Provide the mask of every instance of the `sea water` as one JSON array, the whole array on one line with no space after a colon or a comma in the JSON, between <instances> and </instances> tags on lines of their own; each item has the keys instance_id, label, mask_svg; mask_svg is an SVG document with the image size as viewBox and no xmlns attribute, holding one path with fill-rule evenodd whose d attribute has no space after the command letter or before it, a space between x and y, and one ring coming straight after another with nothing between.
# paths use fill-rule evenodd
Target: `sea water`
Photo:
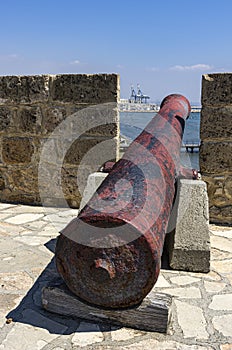
<instances>
[{"instance_id":1,"label":"sea water","mask_svg":"<svg viewBox=\"0 0 232 350\"><path fill-rule=\"evenodd\" d=\"M135 139L141 132L144 128L156 114L151 112L120 112L120 134L130 140ZM190 114L189 118L186 120L184 133L183 138L183 143L200 143L200 112L195 112ZM187 151L183 146L181 149L181 161L182 165L186 167L195 169L199 169L199 153L198 149L194 149L193 153Z\"/></svg>"}]
</instances>

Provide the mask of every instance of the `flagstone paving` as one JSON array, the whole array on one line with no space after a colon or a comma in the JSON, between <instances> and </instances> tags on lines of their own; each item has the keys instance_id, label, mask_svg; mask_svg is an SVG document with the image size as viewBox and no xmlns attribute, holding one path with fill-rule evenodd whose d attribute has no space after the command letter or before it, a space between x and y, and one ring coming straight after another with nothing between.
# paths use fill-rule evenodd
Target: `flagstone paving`
<instances>
[{"instance_id":1,"label":"flagstone paving","mask_svg":"<svg viewBox=\"0 0 232 350\"><path fill-rule=\"evenodd\" d=\"M211 270L208 274L180 271L162 270L156 286L157 291L165 292L173 296L173 315L167 334L141 331L122 327L116 327L109 324L98 324L90 323L86 320L67 318L47 312L41 307L41 289L48 284L58 279L53 257L56 239L59 230L63 228L77 214L77 210L66 210L18 205L0 203L0 250L1 254L0 265L0 350L42 350L96 349L101 350L121 349L194 350L232 350L232 228L210 225L211 235Z\"/></svg>"}]
</instances>

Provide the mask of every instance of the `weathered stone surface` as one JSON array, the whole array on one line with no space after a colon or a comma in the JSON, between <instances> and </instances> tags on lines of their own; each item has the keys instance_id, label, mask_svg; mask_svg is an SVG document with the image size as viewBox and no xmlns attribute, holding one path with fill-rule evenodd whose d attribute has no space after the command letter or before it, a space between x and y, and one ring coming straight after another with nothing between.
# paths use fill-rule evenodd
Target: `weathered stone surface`
<instances>
[{"instance_id":1,"label":"weathered stone surface","mask_svg":"<svg viewBox=\"0 0 232 350\"><path fill-rule=\"evenodd\" d=\"M32 252L31 247L24 245L23 244L13 240L12 241L1 238L0 241L1 256L0 265L0 269L1 273L10 273L15 272L22 271L26 268L25 264L31 268L37 268L46 266L51 259L51 255L47 249L47 252L36 251L36 250Z\"/></svg>"},{"instance_id":2,"label":"weathered stone surface","mask_svg":"<svg viewBox=\"0 0 232 350\"><path fill-rule=\"evenodd\" d=\"M206 346L196 345L187 345L184 343L172 341L165 341L157 340L152 338L148 340L150 341L144 340L136 341L136 340L132 343L128 345L116 344L115 342L112 347L112 345L103 345L103 344L94 346L94 350L113 350L111 349L118 350L171 350L214 350L216 349L212 347L207 345ZM225 349L228 350L232 350L230 349Z\"/></svg>"},{"instance_id":3,"label":"weathered stone surface","mask_svg":"<svg viewBox=\"0 0 232 350\"><path fill-rule=\"evenodd\" d=\"M209 306L210 309L217 310L232 310L232 294L225 294L221 295L217 295L213 296L213 298L211 303Z\"/></svg>"},{"instance_id":4,"label":"weathered stone surface","mask_svg":"<svg viewBox=\"0 0 232 350\"><path fill-rule=\"evenodd\" d=\"M0 190L4 190L5 188L5 181L3 172L0 170Z\"/></svg>"},{"instance_id":5,"label":"weathered stone surface","mask_svg":"<svg viewBox=\"0 0 232 350\"><path fill-rule=\"evenodd\" d=\"M185 338L208 339L209 335L206 330L206 325L207 327L206 321L201 308L194 306L191 305L185 302L183 302L176 300L175 302L177 309L177 314L178 320L183 332Z\"/></svg>"},{"instance_id":6,"label":"weathered stone surface","mask_svg":"<svg viewBox=\"0 0 232 350\"><path fill-rule=\"evenodd\" d=\"M12 109L6 106L0 106L0 132L5 132L10 129L9 128L13 118L14 113L15 113L14 109Z\"/></svg>"},{"instance_id":7,"label":"weathered stone surface","mask_svg":"<svg viewBox=\"0 0 232 350\"><path fill-rule=\"evenodd\" d=\"M80 202L82 191L77 191L76 179L83 179L83 168L86 168L85 173L96 171L105 161L117 159L119 144L119 116L117 106L117 102L119 98L119 76L115 74L97 74L93 75L74 74L52 76L48 75L34 76L8 76L0 77L0 196L0 200L12 203L41 204L40 191L46 187L47 193L46 205L64 205L63 196L71 207L77 207ZM38 180L38 164L47 169ZM52 191L55 184L64 189L58 195ZM59 175L62 167L62 176Z\"/></svg>"},{"instance_id":8,"label":"weathered stone surface","mask_svg":"<svg viewBox=\"0 0 232 350\"><path fill-rule=\"evenodd\" d=\"M51 96L54 101L71 102L87 104L94 104L110 102L117 102L118 96L118 88L119 90L118 81L119 77L115 74L97 74L91 75L77 74L73 75L70 74L66 75L57 75L53 77Z\"/></svg>"},{"instance_id":9,"label":"weathered stone surface","mask_svg":"<svg viewBox=\"0 0 232 350\"><path fill-rule=\"evenodd\" d=\"M189 276L176 276L178 277L174 277L170 278L171 282L174 284L180 285L181 286L190 284L199 282L200 280L201 279Z\"/></svg>"},{"instance_id":10,"label":"weathered stone surface","mask_svg":"<svg viewBox=\"0 0 232 350\"><path fill-rule=\"evenodd\" d=\"M165 288L170 287L170 285L163 275L161 274L163 273L160 273L157 281L155 285L156 288Z\"/></svg>"},{"instance_id":11,"label":"weathered stone surface","mask_svg":"<svg viewBox=\"0 0 232 350\"><path fill-rule=\"evenodd\" d=\"M230 224L231 226L232 220L232 206L230 205L226 206L219 207L215 206L211 206L210 209L210 221L213 223Z\"/></svg>"},{"instance_id":12,"label":"weathered stone surface","mask_svg":"<svg viewBox=\"0 0 232 350\"><path fill-rule=\"evenodd\" d=\"M227 252L232 253L232 241L226 238L212 235L211 238L211 247L215 248L219 250Z\"/></svg>"},{"instance_id":13,"label":"weathered stone surface","mask_svg":"<svg viewBox=\"0 0 232 350\"><path fill-rule=\"evenodd\" d=\"M232 104L231 106L215 107L206 106L202 108L201 113L200 137L202 140L221 139L226 140L226 139L230 140L232 137ZM227 126L225 129L225 125Z\"/></svg>"},{"instance_id":14,"label":"weathered stone surface","mask_svg":"<svg viewBox=\"0 0 232 350\"><path fill-rule=\"evenodd\" d=\"M201 99L202 101L202 105L216 106L220 106L231 105L232 87L232 74L230 73L218 73L214 74L207 74L203 75L202 80L202 95Z\"/></svg>"},{"instance_id":15,"label":"weathered stone surface","mask_svg":"<svg viewBox=\"0 0 232 350\"><path fill-rule=\"evenodd\" d=\"M2 143L2 153L3 161L7 164L17 164L30 163L34 150L34 148L30 139L26 137L4 137Z\"/></svg>"},{"instance_id":16,"label":"weathered stone surface","mask_svg":"<svg viewBox=\"0 0 232 350\"><path fill-rule=\"evenodd\" d=\"M232 273L232 259L227 259L225 264L225 260L216 260L211 262L212 268L218 272L218 273L223 274L227 274L231 275Z\"/></svg>"},{"instance_id":17,"label":"weathered stone surface","mask_svg":"<svg viewBox=\"0 0 232 350\"><path fill-rule=\"evenodd\" d=\"M209 175L203 174L203 179L207 184L207 189L209 196L209 203L210 207L215 205L219 207L232 204L232 175L228 174L214 175Z\"/></svg>"},{"instance_id":18,"label":"weathered stone surface","mask_svg":"<svg viewBox=\"0 0 232 350\"><path fill-rule=\"evenodd\" d=\"M50 79L48 75L39 75L35 76L0 76L0 99L2 99L8 103L24 103L39 102L43 102L48 100L49 88L49 79Z\"/></svg>"},{"instance_id":19,"label":"weathered stone surface","mask_svg":"<svg viewBox=\"0 0 232 350\"><path fill-rule=\"evenodd\" d=\"M83 347L96 343L101 342L105 339L98 325L92 324L83 321L77 329L76 332L72 338L72 345L74 346Z\"/></svg>"},{"instance_id":20,"label":"weathered stone surface","mask_svg":"<svg viewBox=\"0 0 232 350\"><path fill-rule=\"evenodd\" d=\"M44 134L48 134L54 131L57 126L68 117L65 106L56 104L58 105L46 105L43 107L42 114L43 114L42 121L42 133Z\"/></svg>"},{"instance_id":21,"label":"weathered stone surface","mask_svg":"<svg viewBox=\"0 0 232 350\"><path fill-rule=\"evenodd\" d=\"M225 288L226 284L221 282L204 281L204 286L207 292L210 293L216 293L221 291Z\"/></svg>"},{"instance_id":22,"label":"weathered stone surface","mask_svg":"<svg viewBox=\"0 0 232 350\"><path fill-rule=\"evenodd\" d=\"M16 273L0 273L0 285L1 291L4 291L17 292L20 290L27 290L31 288L33 284L33 281L29 274L25 272L20 271Z\"/></svg>"},{"instance_id":23,"label":"weathered stone surface","mask_svg":"<svg viewBox=\"0 0 232 350\"><path fill-rule=\"evenodd\" d=\"M203 178L208 183L209 203L209 210L211 222L226 224L232 224L232 203L231 190L232 160L231 156L232 146L232 87L232 73L214 74L204 75L202 79L202 102L201 125L201 136L202 144L200 148L200 167Z\"/></svg>"},{"instance_id":24,"label":"weathered stone surface","mask_svg":"<svg viewBox=\"0 0 232 350\"><path fill-rule=\"evenodd\" d=\"M67 115L69 115L73 121L71 127L71 133L74 135L89 135L114 137L118 136L119 128L118 130L119 114L116 102L109 102L111 103L106 103L90 106L80 109L79 105L75 106L66 110L71 112Z\"/></svg>"},{"instance_id":25,"label":"weathered stone surface","mask_svg":"<svg viewBox=\"0 0 232 350\"><path fill-rule=\"evenodd\" d=\"M221 142L217 141L203 142L201 146L200 161L200 169L203 174L205 173L214 174L218 174L226 172L227 173L232 172L232 156L231 158L232 150L232 142L227 142L222 140Z\"/></svg>"},{"instance_id":26,"label":"weathered stone surface","mask_svg":"<svg viewBox=\"0 0 232 350\"><path fill-rule=\"evenodd\" d=\"M231 350L232 348L232 344L224 344L220 346L220 350Z\"/></svg>"},{"instance_id":27,"label":"weathered stone surface","mask_svg":"<svg viewBox=\"0 0 232 350\"><path fill-rule=\"evenodd\" d=\"M184 288L171 288L163 290L164 293L167 293L171 295L179 298L190 299L197 299L201 298L201 294L199 289L195 287L186 287Z\"/></svg>"},{"instance_id":28,"label":"weathered stone surface","mask_svg":"<svg viewBox=\"0 0 232 350\"><path fill-rule=\"evenodd\" d=\"M79 207L79 206L81 199L81 192L78 185L77 176L77 170L72 168L64 168L66 169L62 169L62 188L65 200L66 200L69 205L69 206L74 207Z\"/></svg>"},{"instance_id":29,"label":"weathered stone surface","mask_svg":"<svg viewBox=\"0 0 232 350\"><path fill-rule=\"evenodd\" d=\"M1 345L1 350L10 350L23 349L27 350L32 349L39 350L41 349L54 339L58 337L58 334L50 334L47 330L42 328L36 327L34 332L32 332L32 326L19 323L16 323L7 335L7 336L4 340Z\"/></svg>"},{"instance_id":30,"label":"weathered stone surface","mask_svg":"<svg viewBox=\"0 0 232 350\"><path fill-rule=\"evenodd\" d=\"M232 229L229 228L231 227L224 226L224 227L222 226L210 225L210 230L212 234L218 236L231 239L232 237Z\"/></svg>"},{"instance_id":31,"label":"weathered stone surface","mask_svg":"<svg viewBox=\"0 0 232 350\"><path fill-rule=\"evenodd\" d=\"M71 146L67 151L64 161L65 164L74 165L79 165L82 160L83 157L86 156L89 151L102 141L101 139L90 138L88 139L79 139L73 142ZM94 155L94 153L97 159L97 152L92 151L92 156L88 157L89 156L85 157L85 163L89 165L93 164L94 160L95 160Z\"/></svg>"},{"instance_id":32,"label":"weathered stone surface","mask_svg":"<svg viewBox=\"0 0 232 350\"><path fill-rule=\"evenodd\" d=\"M177 199L175 205L174 211L170 219L169 226L173 231L167 235L169 250L170 266L174 269L202 272L208 272L210 268L210 242L208 220L208 199L206 189L206 185L203 181L189 180L182 179L178 183Z\"/></svg>"},{"instance_id":33,"label":"weathered stone surface","mask_svg":"<svg viewBox=\"0 0 232 350\"><path fill-rule=\"evenodd\" d=\"M229 315L219 316L215 316L212 321L213 324L215 328L216 329L225 336L231 337L232 331L232 316L231 314ZM232 349L230 348L228 348L228 350Z\"/></svg>"},{"instance_id":34,"label":"weathered stone surface","mask_svg":"<svg viewBox=\"0 0 232 350\"><path fill-rule=\"evenodd\" d=\"M7 316L12 309L19 303L22 297L18 294L11 292L12 293L7 294L9 293L0 294L0 327L2 327L6 322Z\"/></svg>"},{"instance_id":35,"label":"weathered stone surface","mask_svg":"<svg viewBox=\"0 0 232 350\"><path fill-rule=\"evenodd\" d=\"M41 214L34 214L30 213L28 214L21 214L11 217L10 218L5 220L8 223L20 225L26 223L36 220L43 217L45 215Z\"/></svg>"},{"instance_id":36,"label":"weathered stone surface","mask_svg":"<svg viewBox=\"0 0 232 350\"><path fill-rule=\"evenodd\" d=\"M120 328L120 329L112 331L111 334L111 338L113 342L121 341L125 341L133 338L137 336L141 336L142 334L143 333L137 330L124 328Z\"/></svg>"},{"instance_id":37,"label":"weathered stone surface","mask_svg":"<svg viewBox=\"0 0 232 350\"><path fill-rule=\"evenodd\" d=\"M24 107L19 107L17 110L16 125L18 133L19 132L34 134L39 134L41 133L41 129L42 117L41 108L38 106L26 106Z\"/></svg>"},{"instance_id":38,"label":"weathered stone surface","mask_svg":"<svg viewBox=\"0 0 232 350\"><path fill-rule=\"evenodd\" d=\"M18 167L14 165L8 167L8 174L5 175L6 179L6 183L10 185L9 187L10 189L14 189L15 192L18 191L22 193L32 194L34 193L38 193L38 178L37 180L38 175L37 168L36 168L32 166L25 166Z\"/></svg>"}]
</instances>

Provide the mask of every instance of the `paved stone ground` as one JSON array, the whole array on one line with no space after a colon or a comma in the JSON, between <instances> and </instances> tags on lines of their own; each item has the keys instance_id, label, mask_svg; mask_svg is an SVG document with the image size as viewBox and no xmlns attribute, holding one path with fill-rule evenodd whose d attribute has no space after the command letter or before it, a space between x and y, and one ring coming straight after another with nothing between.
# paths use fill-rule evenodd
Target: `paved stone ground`
<instances>
[{"instance_id":1,"label":"paved stone ground","mask_svg":"<svg viewBox=\"0 0 232 350\"><path fill-rule=\"evenodd\" d=\"M118 328L108 325L90 323L83 320L74 320L49 313L41 308L41 288L57 278L57 274L54 264L53 254L58 230L65 226L78 212L74 210L54 210L47 208L4 204L0 202L0 250L1 254L0 271L0 350L31 350L94 349L101 350L121 349L144 350L148 349L209 350L232 350L232 228L211 225L211 272L207 274L191 273L180 271L162 270L157 285L157 290L174 295L174 307L172 321L167 335L149 332L144 332L126 328Z\"/></svg>"}]
</instances>

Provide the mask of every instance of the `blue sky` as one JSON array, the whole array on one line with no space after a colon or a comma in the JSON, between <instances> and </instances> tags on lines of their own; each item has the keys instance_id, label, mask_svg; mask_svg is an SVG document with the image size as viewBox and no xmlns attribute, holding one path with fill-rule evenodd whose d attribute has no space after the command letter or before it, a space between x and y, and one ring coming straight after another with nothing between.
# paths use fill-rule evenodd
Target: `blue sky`
<instances>
[{"instance_id":1,"label":"blue sky","mask_svg":"<svg viewBox=\"0 0 232 350\"><path fill-rule=\"evenodd\" d=\"M112 1L100 0L33 0L9 0L1 2L0 43L0 75L44 74L69 73L119 73L121 78L121 98L129 98L131 83L135 86L139 83L144 93L150 95L153 101L160 100L169 93L178 92L183 94L193 102L200 102L202 74L218 72L232 72L232 0L145 0L141 1L123 0Z\"/></svg>"}]
</instances>

